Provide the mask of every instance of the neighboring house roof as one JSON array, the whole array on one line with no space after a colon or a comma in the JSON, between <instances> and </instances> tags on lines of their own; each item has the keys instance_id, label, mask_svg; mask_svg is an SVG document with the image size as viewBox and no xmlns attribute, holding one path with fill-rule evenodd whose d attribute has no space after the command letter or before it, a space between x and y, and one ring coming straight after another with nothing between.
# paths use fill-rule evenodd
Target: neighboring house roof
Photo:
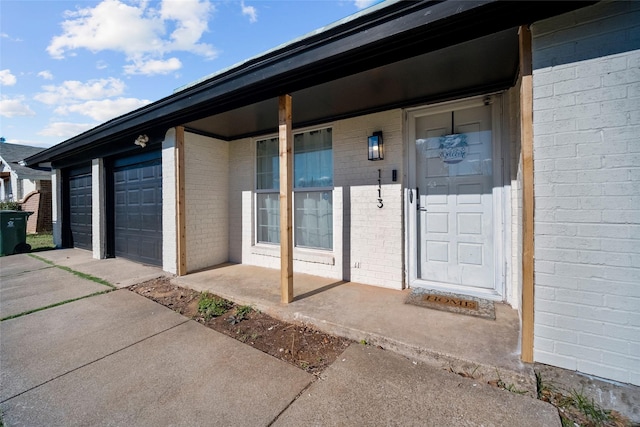
<instances>
[{"instance_id":1,"label":"neighboring house roof","mask_svg":"<svg viewBox=\"0 0 640 427\"><path fill-rule=\"evenodd\" d=\"M51 180L51 168L44 168L40 167L36 168L21 165L18 163L26 158L37 154L43 151L43 148L9 143L0 143L0 161L17 174L18 178L22 179Z\"/></svg>"},{"instance_id":2,"label":"neighboring house roof","mask_svg":"<svg viewBox=\"0 0 640 427\"><path fill-rule=\"evenodd\" d=\"M579 8L596 2L555 2L479 0L461 2L456 0L440 1L387 1L203 79L165 98L98 126L27 159L27 163L53 162L56 167L129 150L138 135L148 134L151 144L160 142L168 127L183 126L190 131L226 140L266 134L277 131L277 96L285 94L293 95L293 127L309 126L333 120L394 108L506 89L514 84L518 65L517 27Z\"/></svg>"}]
</instances>

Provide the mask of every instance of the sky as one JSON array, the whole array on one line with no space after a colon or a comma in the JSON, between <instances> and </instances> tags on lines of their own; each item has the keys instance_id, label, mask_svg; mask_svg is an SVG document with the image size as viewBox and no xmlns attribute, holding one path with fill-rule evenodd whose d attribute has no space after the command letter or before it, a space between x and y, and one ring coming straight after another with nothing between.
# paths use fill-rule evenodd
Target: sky
<instances>
[{"instance_id":1,"label":"sky","mask_svg":"<svg viewBox=\"0 0 640 427\"><path fill-rule=\"evenodd\" d=\"M231 66L366 8L381 0L99 0L0 0L0 135L9 143L46 147L51 147L102 123L170 95L177 89L210 74Z\"/></svg>"}]
</instances>

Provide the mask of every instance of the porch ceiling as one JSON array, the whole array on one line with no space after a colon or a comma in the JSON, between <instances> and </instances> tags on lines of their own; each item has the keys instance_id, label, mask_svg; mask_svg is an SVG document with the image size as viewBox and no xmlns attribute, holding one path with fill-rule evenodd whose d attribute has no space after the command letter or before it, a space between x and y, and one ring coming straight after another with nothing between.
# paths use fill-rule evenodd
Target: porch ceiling
<instances>
[{"instance_id":1,"label":"porch ceiling","mask_svg":"<svg viewBox=\"0 0 640 427\"><path fill-rule=\"evenodd\" d=\"M91 158L108 157L135 151L139 147L132 143L139 134L149 135L149 147L159 147L167 129L178 126L227 140L272 132L277 129L276 97L285 94L293 95L293 125L299 127L396 107L401 107L466 96L503 88L511 84L515 78L518 50L516 32L518 26L583 7L593 2L571 1L545 2L544 7L535 1L514 2L493 0L447 1L423 0L390 2L353 16L194 83L165 98L107 122L26 159L27 166L49 161L55 168L67 167Z\"/></svg>"},{"instance_id":2,"label":"porch ceiling","mask_svg":"<svg viewBox=\"0 0 640 427\"><path fill-rule=\"evenodd\" d=\"M438 50L293 92L293 117L294 127L302 127L371 112L470 95L506 88L514 83L518 65L518 40L517 27L453 46ZM249 136L262 135L277 131L278 119L278 98L273 98L190 122L185 124L186 130L210 135L226 140L231 140Z\"/></svg>"}]
</instances>

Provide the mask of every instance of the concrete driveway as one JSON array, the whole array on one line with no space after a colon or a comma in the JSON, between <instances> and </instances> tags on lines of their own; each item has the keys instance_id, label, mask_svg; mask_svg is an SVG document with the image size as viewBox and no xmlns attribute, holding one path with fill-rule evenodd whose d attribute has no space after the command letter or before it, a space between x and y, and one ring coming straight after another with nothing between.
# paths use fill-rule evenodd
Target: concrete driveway
<instances>
[{"instance_id":1,"label":"concrete driveway","mask_svg":"<svg viewBox=\"0 0 640 427\"><path fill-rule=\"evenodd\" d=\"M0 358L2 365L0 373L0 406L6 426L125 425L129 426L198 425L269 425L314 378L310 374L203 326L128 290L120 289L0 322ZM96 290L111 289L24 255L2 258L2 297L3 307L22 307L29 310L36 308L38 298L49 304L91 294Z\"/></svg>"},{"instance_id":2,"label":"concrete driveway","mask_svg":"<svg viewBox=\"0 0 640 427\"><path fill-rule=\"evenodd\" d=\"M524 425L560 426L557 411L548 404L487 386L374 347L353 344L319 378L205 327L124 288L92 296L95 282L77 284L73 272L56 268L25 255L2 258L2 307L18 307L17 300L24 300L22 306L32 310L39 298L48 302L67 297L71 290L88 297L0 322L0 408L6 426L41 426L114 425L122 426L301 425ZM123 259L121 268L133 268Z\"/></svg>"}]
</instances>

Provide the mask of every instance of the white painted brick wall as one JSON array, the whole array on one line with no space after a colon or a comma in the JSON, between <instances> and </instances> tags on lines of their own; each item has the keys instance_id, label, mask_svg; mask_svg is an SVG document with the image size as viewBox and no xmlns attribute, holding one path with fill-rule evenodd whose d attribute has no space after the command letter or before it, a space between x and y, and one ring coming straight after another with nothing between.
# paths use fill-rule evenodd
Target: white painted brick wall
<instances>
[{"instance_id":1,"label":"white painted brick wall","mask_svg":"<svg viewBox=\"0 0 640 427\"><path fill-rule=\"evenodd\" d=\"M58 248L62 248L62 171L59 169L52 169L51 175L52 197L52 221L53 243Z\"/></svg>"},{"instance_id":2,"label":"white painted brick wall","mask_svg":"<svg viewBox=\"0 0 640 427\"><path fill-rule=\"evenodd\" d=\"M533 24L534 96L535 237L535 329L534 356L536 361L640 386L640 242L640 75L640 4L636 2L604 2L575 12Z\"/></svg>"},{"instance_id":3,"label":"white painted brick wall","mask_svg":"<svg viewBox=\"0 0 640 427\"><path fill-rule=\"evenodd\" d=\"M509 184L510 192L506 196L511 198L511 226L506 228L505 233L510 233L511 255L507 267L506 299L514 309L520 309L521 305L522 285L522 251L523 245L522 202L522 172L520 118L520 80L504 96L505 125L508 131L503 133L503 143L509 145Z\"/></svg>"},{"instance_id":4,"label":"white painted brick wall","mask_svg":"<svg viewBox=\"0 0 640 427\"><path fill-rule=\"evenodd\" d=\"M106 255L106 213L105 194L106 188L104 164L102 157L97 159L92 159L92 164L91 168L92 176L92 242L93 258L98 259L103 259Z\"/></svg>"},{"instance_id":5,"label":"white painted brick wall","mask_svg":"<svg viewBox=\"0 0 640 427\"><path fill-rule=\"evenodd\" d=\"M402 110L394 110L326 124L333 127L334 177L333 209L334 213L334 248L332 252L296 250L294 254L294 271L338 279L344 278L357 282L398 289L402 289L403 275L402 196L400 183L402 178ZM273 268L280 268L279 248L266 245L254 246L255 212L255 140L245 139L231 142L229 148L230 177L229 182L229 261ZM372 162L367 160L366 137L379 130L384 131L385 157L384 161ZM378 169L382 169L382 195L384 205L383 209L376 208ZM345 208L350 214L350 228L345 231ZM392 169L398 170L398 183L392 183Z\"/></svg>"},{"instance_id":6,"label":"white painted brick wall","mask_svg":"<svg viewBox=\"0 0 640 427\"><path fill-rule=\"evenodd\" d=\"M403 253L404 242L403 233L403 207L401 182L403 174L403 115L402 110L397 109L336 122L334 126L334 143L335 185L348 189L347 207L350 211L349 241L344 245L351 250L348 258L350 281L397 289L403 289ZM384 140L384 161L367 161L367 137L376 131L382 131ZM381 169L383 207L379 209L377 204L378 186L378 169ZM391 178L393 169L397 170L398 181L394 183Z\"/></svg>"},{"instance_id":7,"label":"white painted brick wall","mask_svg":"<svg viewBox=\"0 0 640 427\"><path fill-rule=\"evenodd\" d=\"M166 271L175 274L177 273L177 241L178 237L176 223L176 170L175 172L176 162L175 144L176 136L175 129L173 128L167 131L165 138L162 144L162 195L163 199L162 210L163 232L163 247L162 251L163 257L162 268Z\"/></svg>"},{"instance_id":8,"label":"white painted brick wall","mask_svg":"<svg viewBox=\"0 0 640 427\"><path fill-rule=\"evenodd\" d=\"M190 133L185 132L185 196L186 202L186 242L187 268L188 272L227 262L229 257L229 151L227 142Z\"/></svg>"},{"instance_id":9,"label":"white painted brick wall","mask_svg":"<svg viewBox=\"0 0 640 427\"><path fill-rule=\"evenodd\" d=\"M253 213L253 195L255 176L255 144L252 144L250 139L231 141L229 147L229 253L229 261L237 263L254 264L250 262L251 254L251 243L253 239L253 227L252 223Z\"/></svg>"}]
</instances>

